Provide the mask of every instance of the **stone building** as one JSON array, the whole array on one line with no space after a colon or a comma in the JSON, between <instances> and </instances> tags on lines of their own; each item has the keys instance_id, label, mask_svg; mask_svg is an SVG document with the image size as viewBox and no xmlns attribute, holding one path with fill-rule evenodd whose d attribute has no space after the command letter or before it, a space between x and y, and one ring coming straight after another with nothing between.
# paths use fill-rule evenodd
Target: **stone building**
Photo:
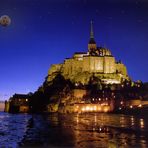
<instances>
[{"instance_id":1,"label":"stone building","mask_svg":"<svg viewBox=\"0 0 148 148\"><path fill-rule=\"evenodd\" d=\"M11 112L20 113L18 112L22 113L26 113L29 112L29 102L30 96L29 94L25 95L27 94L14 94L9 100L5 102L5 112Z\"/></svg>"},{"instance_id":2,"label":"stone building","mask_svg":"<svg viewBox=\"0 0 148 148\"><path fill-rule=\"evenodd\" d=\"M102 83L111 84L119 84L124 80L129 80L129 78L127 72L126 67L123 63L119 62L116 61L110 50L104 47L97 47L97 45L94 38L93 25L91 21L90 41L89 39L88 47L88 51L86 53L82 52L78 52L74 53L73 57L65 59L63 63L51 65L51 66L48 72L47 81L48 82L52 81L57 74L60 73L64 76L65 79L69 79L73 82L75 83L80 82L83 84L87 84L88 83L91 76L93 75L99 78L102 82Z\"/></svg>"}]
</instances>

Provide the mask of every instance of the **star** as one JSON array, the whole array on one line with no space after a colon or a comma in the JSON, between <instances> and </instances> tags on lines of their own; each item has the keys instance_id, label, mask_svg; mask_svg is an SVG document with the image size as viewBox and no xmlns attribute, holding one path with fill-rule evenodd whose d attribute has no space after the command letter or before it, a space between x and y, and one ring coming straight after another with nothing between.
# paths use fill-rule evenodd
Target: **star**
<instances>
[{"instance_id":1,"label":"star","mask_svg":"<svg viewBox=\"0 0 148 148\"><path fill-rule=\"evenodd\" d=\"M26 30L27 28L26 24L25 26L24 24L23 29Z\"/></svg>"},{"instance_id":2,"label":"star","mask_svg":"<svg viewBox=\"0 0 148 148\"><path fill-rule=\"evenodd\" d=\"M95 11L97 15L99 12L99 10L97 9Z\"/></svg>"},{"instance_id":3,"label":"star","mask_svg":"<svg viewBox=\"0 0 148 148\"><path fill-rule=\"evenodd\" d=\"M111 20L114 18L110 16L109 15L108 19Z\"/></svg>"},{"instance_id":4,"label":"star","mask_svg":"<svg viewBox=\"0 0 148 148\"><path fill-rule=\"evenodd\" d=\"M138 19L137 21L138 23L142 23L143 21L143 19Z\"/></svg>"},{"instance_id":5,"label":"star","mask_svg":"<svg viewBox=\"0 0 148 148\"><path fill-rule=\"evenodd\" d=\"M140 2L138 1L135 2L137 8L141 7L140 6Z\"/></svg>"},{"instance_id":6,"label":"star","mask_svg":"<svg viewBox=\"0 0 148 148\"><path fill-rule=\"evenodd\" d=\"M69 4L67 2L65 5L66 10L67 9L69 8Z\"/></svg>"},{"instance_id":7,"label":"star","mask_svg":"<svg viewBox=\"0 0 148 148\"><path fill-rule=\"evenodd\" d=\"M40 14L39 19L42 19L44 17L41 15Z\"/></svg>"},{"instance_id":8,"label":"star","mask_svg":"<svg viewBox=\"0 0 148 148\"><path fill-rule=\"evenodd\" d=\"M73 21L70 23L73 25L76 23Z\"/></svg>"},{"instance_id":9,"label":"star","mask_svg":"<svg viewBox=\"0 0 148 148\"><path fill-rule=\"evenodd\" d=\"M83 0L83 4L86 5L87 4L87 0Z\"/></svg>"},{"instance_id":10,"label":"star","mask_svg":"<svg viewBox=\"0 0 148 148\"><path fill-rule=\"evenodd\" d=\"M136 1L135 4L138 5L139 3L139 1Z\"/></svg>"},{"instance_id":11,"label":"star","mask_svg":"<svg viewBox=\"0 0 148 148\"><path fill-rule=\"evenodd\" d=\"M15 8L14 6L13 10L17 10L16 6Z\"/></svg>"},{"instance_id":12,"label":"star","mask_svg":"<svg viewBox=\"0 0 148 148\"><path fill-rule=\"evenodd\" d=\"M47 12L48 16L49 15L53 13L50 11Z\"/></svg>"},{"instance_id":13,"label":"star","mask_svg":"<svg viewBox=\"0 0 148 148\"><path fill-rule=\"evenodd\" d=\"M121 10L121 14L125 14L125 10Z\"/></svg>"}]
</instances>

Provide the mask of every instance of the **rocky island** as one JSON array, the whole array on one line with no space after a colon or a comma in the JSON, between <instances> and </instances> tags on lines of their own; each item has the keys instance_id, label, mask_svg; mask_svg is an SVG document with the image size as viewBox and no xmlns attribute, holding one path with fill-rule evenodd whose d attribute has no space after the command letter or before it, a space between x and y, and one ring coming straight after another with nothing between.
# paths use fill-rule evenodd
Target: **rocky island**
<instances>
[{"instance_id":1,"label":"rocky island","mask_svg":"<svg viewBox=\"0 0 148 148\"><path fill-rule=\"evenodd\" d=\"M68 113L79 112L77 113L88 112L112 112L117 110L121 110L146 107L148 103L147 98L147 86L142 83L141 81L133 82L129 76L127 72L127 68L121 61L117 61L109 49L105 47L97 46L97 43L95 41L93 27L93 23L91 22L90 38L88 45L88 50L85 52L77 52L70 58L66 58L63 63L57 64L53 64L50 68L43 84L39 87L37 91L32 94L25 95L17 94L10 98L5 104L5 111L12 112L44 112L49 113L53 112Z\"/></svg>"}]
</instances>

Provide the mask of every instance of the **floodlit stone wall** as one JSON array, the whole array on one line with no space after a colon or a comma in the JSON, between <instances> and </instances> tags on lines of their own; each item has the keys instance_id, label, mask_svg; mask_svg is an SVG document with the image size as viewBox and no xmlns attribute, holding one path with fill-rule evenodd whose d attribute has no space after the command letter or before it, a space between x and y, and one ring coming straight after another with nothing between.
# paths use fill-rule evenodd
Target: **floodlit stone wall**
<instances>
[{"instance_id":1,"label":"floodlit stone wall","mask_svg":"<svg viewBox=\"0 0 148 148\"><path fill-rule=\"evenodd\" d=\"M103 57L91 56L86 56L88 57L84 57L83 62L83 72L87 71L88 72L99 72L103 73L103 64L104 62Z\"/></svg>"},{"instance_id":2,"label":"floodlit stone wall","mask_svg":"<svg viewBox=\"0 0 148 148\"><path fill-rule=\"evenodd\" d=\"M63 64L53 64L52 66L51 64L50 70L49 68L48 75L49 75L55 72L60 71L61 71L62 65Z\"/></svg>"},{"instance_id":3,"label":"floodlit stone wall","mask_svg":"<svg viewBox=\"0 0 148 148\"><path fill-rule=\"evenodd\" d=\"M124 75L127 75L127 70L124 64L120 63L117 63L116 66L116 70L120 73Z\"/></svg>"},{"instance_id":4,"label":"floodlit stone wall","mask_svg":"<svg viewBox=\"0 0 148 148\"><path fill-rule=\"evenodd\" d=\"M115 58L111 56L108 56L104 57L104 73L115 73L116 71L115 62Z\"/></svg>"},{"instance_id":5,"label":"floodlit stone wall","mask_svg":"<svg viewBox=\"0 0 148 148\"><path fill-rule=\"evenodd\" d=\"M85 54L73 54L75 55L71 58L67 59L66 58L63 64L56 64L52 65L48 72L47 82L48 81L52 81L56 75L56 73L61 72L62 75L67 79L69 79L73 81L74 82L81 82L84 84L86 84L89 80L90 74L92 74L98 75L99 78L104 77L102 78L109 79L114 79L115 82L116 78L118 81L121 81L122 77L124 79L128 79L127 72L125 65L121 63L116 63L115 59L114 57L110 55L102 56L94 56L88 55L87 53ZM87 74L88 72L89 74ZM102 75L99 75L100 74ZM87 75L87 78L86 76Z\"/></svg>"},{"instance_id":6,"label":"floodlit stone wall","mask_svg":"<svg viewBox=\"0 0 148 148\"><path fill-rule=\"evenodd\" d=\"M74 88L73 93L74 98L83 98L83 96L85 96L87 92L86 90L80 89L75 89Z\"/></svg>"}]
</instances>

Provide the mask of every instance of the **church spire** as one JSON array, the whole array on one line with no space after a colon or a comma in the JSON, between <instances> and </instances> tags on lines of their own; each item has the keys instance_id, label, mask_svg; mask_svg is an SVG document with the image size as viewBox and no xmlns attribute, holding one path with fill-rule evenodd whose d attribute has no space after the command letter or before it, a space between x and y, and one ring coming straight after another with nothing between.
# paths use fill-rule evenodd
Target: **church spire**
<instances>
[{"instance_id":1,"label":"church spire","mask_svg":"<svg viewBox=\"0 0 148 148\"><path fill-rule=\"evenodd\" d=\"M94 39L94 35L93 28L93 21L91 19L91 28L90 35L90 39Z\"/></svg>"},{"instance_id":2,"label":"church spire","mask_svg":"<svg viewBox=\"0 0 148 148\"><path fill-rule=\"evenodd\" d=\"M91 21L90 32L90 37L88 45L89 54L90 53L94 52L97 48L97 47L94 37L93 25L93 21Z\"/></svg>"},{"instance_id":3,"label":"church spire","mask_svg":"<svg viewBox=\"0 0 148 148\"><path fill-rule=\"evenodd\" d=\"M89 44L95 44L96 43L94 37L93 25L93 21L91 19L91 24L90 33L90 37Z\"/></svg>"}]
</instances>

